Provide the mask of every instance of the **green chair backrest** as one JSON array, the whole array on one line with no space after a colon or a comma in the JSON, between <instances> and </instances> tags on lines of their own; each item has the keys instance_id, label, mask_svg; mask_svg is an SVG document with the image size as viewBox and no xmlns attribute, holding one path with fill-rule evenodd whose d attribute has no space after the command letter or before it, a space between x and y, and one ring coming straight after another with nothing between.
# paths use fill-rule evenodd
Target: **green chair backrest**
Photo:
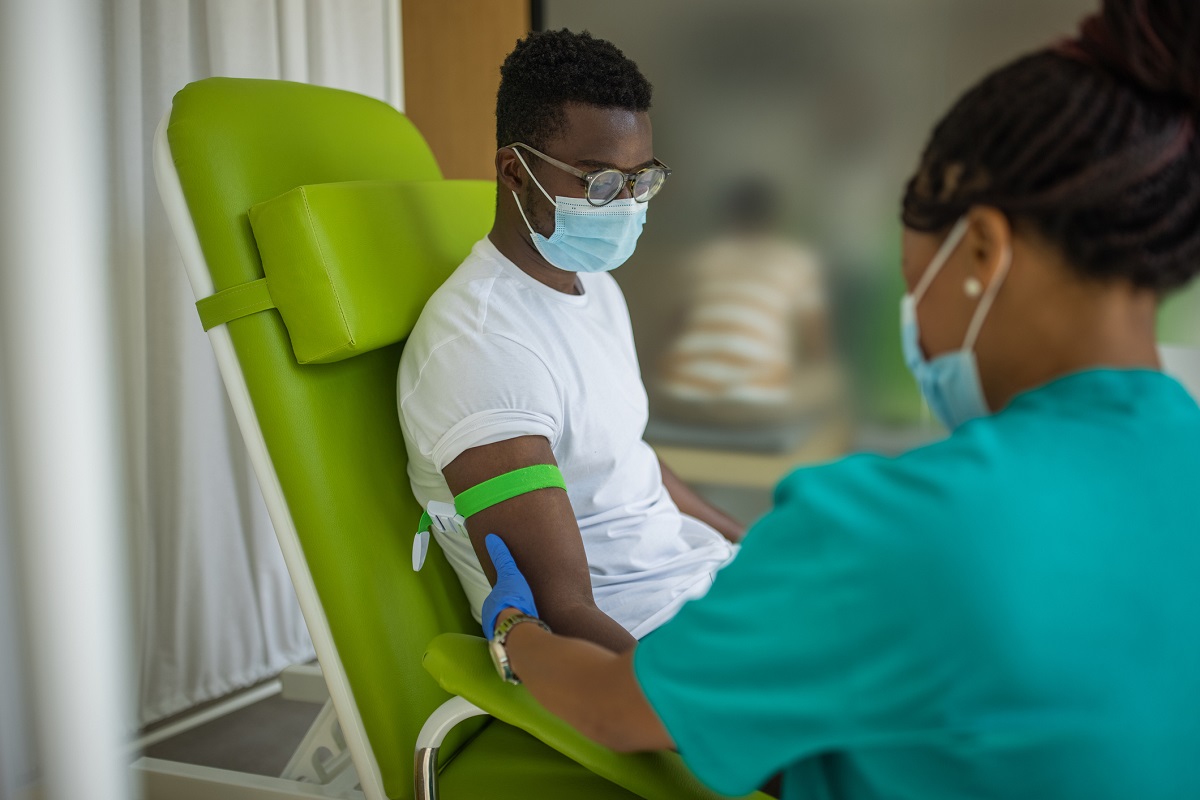
<instances>
[{"instance_id":1,"label":"green chair backrest","mask_svg":"<svg viewBox=\"0 0 1200 800\"><path fill-rule=\"evenodd\" d=\"M412 497L406 472L406 454L396 413L395 380L402 344L386 346L336 363L299 366L279 313L273 309L230 321L227 326L269 454L388 796L411 796L414 741L426 716L449 697L420 666L425 646L440 632L477 632L457 579L437 547L420 573L411 568L412 539L420 510ZM429 148L406 117L383 103L344 91L276 81L215 78L190 84L176 95L166 132L171 154L216 292L264 277L247 213L250 207L302 185L365 180L428 181L442 178ZM442 749L448 756L484 722L459 724ZM419 272L426 265L398 263L397 268ZM412 284L428 293L428 276ZM473 242L462 242L463 257Z\"/></svg>"}]
</instances>

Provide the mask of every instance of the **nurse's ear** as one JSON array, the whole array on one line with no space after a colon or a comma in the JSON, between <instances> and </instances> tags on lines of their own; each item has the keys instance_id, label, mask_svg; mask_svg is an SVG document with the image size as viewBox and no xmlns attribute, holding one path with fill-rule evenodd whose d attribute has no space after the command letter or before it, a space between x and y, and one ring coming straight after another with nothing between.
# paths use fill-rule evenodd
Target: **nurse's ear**
<instances>
[{"instance_id":1,"label":"nurse's ear","mask_svg":"<svg viewBox=\"0 0 1200 800\"><path fill-rule=\"evenodd\" d=\"M526 172L512 147L505 147L497 150L495 160L497 179L501 186L510 191L519 193L525 185L526 177Z\"/></svg>"},{"instance_id":2,"label":"nurse's ear","mask_svg":"<svg viewBox=\"0 0 1200 800\"><path fill-rule=\"evenodd\" d=\"M967 273L964 280L963 291L970 297L978 297L999 275L1013 251L1013 230L1007 216L996 208L987 206L975 206L968 211L968 230L964 239L964 246L967 259Z\"/></svg>"}]
</instances>

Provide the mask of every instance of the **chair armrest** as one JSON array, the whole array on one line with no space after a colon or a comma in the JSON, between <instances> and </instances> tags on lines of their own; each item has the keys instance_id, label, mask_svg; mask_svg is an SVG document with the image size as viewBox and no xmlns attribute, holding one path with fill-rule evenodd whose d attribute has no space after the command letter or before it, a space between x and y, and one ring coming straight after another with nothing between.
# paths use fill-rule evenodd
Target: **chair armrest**
<instances>
[{"instance_id":1,"label":"chair armrest","mask_svg":"<svg viewBox=\"0 0 1200 800\"><path fill-rule=\"evenodd\" d=\"M667 751L625 754L613 751L585 737L564 721L543 708L524 687L507 684L496 675L484 638L460 634L441 634L431 642L424 655L423 666L442 688L469 701L499 720L522 730L599 775L648 800L679 800L683 798L714 800L725 797L710 790L693 775L676 753ZM748 797L767 799L766 795L756 793Z\"/></svg>"}]
</instances>

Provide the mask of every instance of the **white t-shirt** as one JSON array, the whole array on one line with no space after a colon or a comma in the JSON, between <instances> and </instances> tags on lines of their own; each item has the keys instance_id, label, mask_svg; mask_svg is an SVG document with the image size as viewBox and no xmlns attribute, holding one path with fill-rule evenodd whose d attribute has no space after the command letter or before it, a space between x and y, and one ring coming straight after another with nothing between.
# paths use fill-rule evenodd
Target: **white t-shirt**
<instances>
[{"instance_id":1,"label":"white t-shirt","mask_svg":"<svg viewBox=\"0 0 1200 800\"><path fill-rule=\"evenodd\" d=\"M731 559L736 549L713 528L680 512L664 487L656 454L642 439L648 417L647 398L640 377L627 307L618 285L609 274L579 274L583 295L565 295L535 280L513 264L485 237L427 303L404 349L398 376L398 407L409 458L409 478L419 503L453 499L440 471L468 448L528 435L545 436L562 471L588 559L594 597L599 608L640 639L667 620L687 601L706 592L716 571ZM490 587L467 536L434 534L459 577L477 619Z\"/></svg>"}]
</instances>

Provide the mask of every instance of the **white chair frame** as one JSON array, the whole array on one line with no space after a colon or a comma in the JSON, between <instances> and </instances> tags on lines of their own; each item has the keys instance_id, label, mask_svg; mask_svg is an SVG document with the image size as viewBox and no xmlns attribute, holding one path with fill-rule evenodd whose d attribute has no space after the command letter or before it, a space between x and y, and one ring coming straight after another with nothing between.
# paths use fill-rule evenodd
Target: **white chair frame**
<instances>
[{"instance_id":1,"label":"white chair frame","mask_svg":"<svg viewBox=\"0 0 1200 800\"><path fill-rule=\"evenodd\" d=\"M345 800L387 800L378 763L369 741L344 668L299 541L298 534L270 456L227 328L223 324L207 331L220 372L259 484L327 686L329 699L280 778L262 776L141 757L132 766L134 780L140 783L146 800L279 800L307 798L341 798ZM212 279L181 186L167 137L170 109L161 119L154 138L153 166L156 182L196 300L214 294ZM415 795L423 800L437 799L436 762L438 749L446 733L458 722L486 713L461 698L453 698L433 713L421 732L415 750Z\"/></svg>"}]
</instances>

